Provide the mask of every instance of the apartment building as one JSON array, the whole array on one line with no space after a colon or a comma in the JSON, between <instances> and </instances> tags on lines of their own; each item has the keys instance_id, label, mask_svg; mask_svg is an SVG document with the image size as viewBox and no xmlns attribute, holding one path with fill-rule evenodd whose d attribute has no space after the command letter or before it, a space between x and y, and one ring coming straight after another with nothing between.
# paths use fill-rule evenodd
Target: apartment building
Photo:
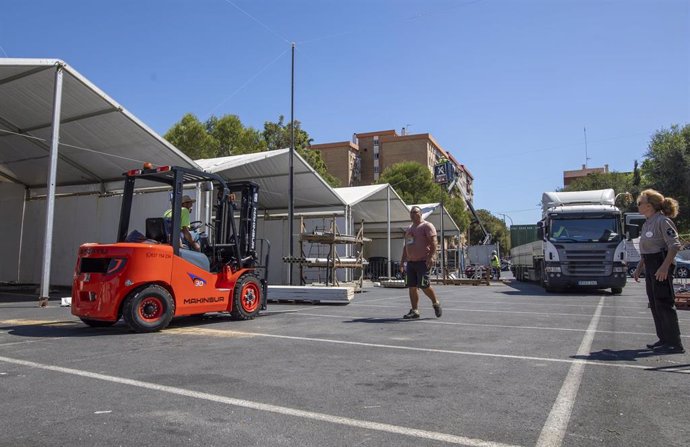
<instances>
[{"instance_id":1,"label":"apartment building","mask_svg":"<svg viewBox=\"0 0 690 447\"><path fill-rule=\"evenodd\" d=\"M427 133L415 134L406 134L404 127L400 135L394 130L387 130L354 134L351 141L317 144L312 144L311 149L319 151L330 174L340 179L342 186L354 186L369 185L375 183L386 168L400 162L409 161L414 161L428 167L432 175L434 166L441 158L449 159L455 167L458 178L458 185L463 191L469 201L473 201L473 177L465 165L461 164L448 152L441 147L431 134Z\"/></svg>"},{"instance_id":2,"label":"apartment building","mask_svg":"<svg viewBox=\"0 0 690 447\"><path fill-rule=\"evenodd\" d=\"M581 178L594 173L600 174L604 174L609 173L609 168L607 163L602 167L588 168L583 164L581 169L565 171L563 173L563 183L565 188L574 181L579 178Z\"/></svg>"}]
</instances>

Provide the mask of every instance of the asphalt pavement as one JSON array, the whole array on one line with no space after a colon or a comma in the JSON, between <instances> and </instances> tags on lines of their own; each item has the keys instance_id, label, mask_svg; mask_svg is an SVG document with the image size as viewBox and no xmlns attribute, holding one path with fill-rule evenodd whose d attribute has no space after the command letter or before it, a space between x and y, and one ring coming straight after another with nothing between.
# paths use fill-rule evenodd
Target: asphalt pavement
<instances>
[{"instance_id":1,"label":"asphalt pavement","mask_svg":"<svg viewBox=\"0 0 690 447\"><path fill-rule=\"evenodd\" d=\"M629 283L619 297L604 291L547 294L536 285L511 281L484 286L435 286L443 305L443 317L437 320L430 303L422 294L420 320L405 321L401 317L410 309L406 290L368 286L348 305L317 305L306 303L272 303L256 320L237 322L224 315L176 319L167 330L150 334L134 334L121 322L110 328L97 329L85 326L54 298L47 308L37 308L35 296L18 291L0 294L0 446L194 446L438 446L445 445L682 446L690 440L690 354L657 355L644 347L656 339L642 284ZM690 311L678 311L685 347L690 347Z\"/></svg>"}]
</instances>

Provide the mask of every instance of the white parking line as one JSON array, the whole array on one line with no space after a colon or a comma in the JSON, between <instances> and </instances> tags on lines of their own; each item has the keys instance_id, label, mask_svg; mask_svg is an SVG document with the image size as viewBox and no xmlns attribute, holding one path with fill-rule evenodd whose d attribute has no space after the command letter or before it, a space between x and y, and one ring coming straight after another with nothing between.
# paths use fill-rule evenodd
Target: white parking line
<instances>
[{"instance_id":1,"label":"white parking line","mask_svg":"<svg viewBox=\"0 0 690 447\"><path fill-rule=\"evenodd\" d=\"M505 310L477 309L450 307L444 306L443 311L477 312L488 313L501 313L518 314L537 315L558 316L581 317L591 317L591 315L587 314L564 313L544 312L517 311ZM612 315L602 315L602 318L636 319L650 320L651 316L647 317L624 316ZM366 307L389 308L398 308L401 306L395 306L360 304L356 304L356 307Z\"/></svg>"},{"instance_id":2,"label":"white parking line","mask_svg":"<svg viewBox=\"0 0 690 447\"><path fill-rule=\"evenodd\" d=\"M419 319L409 322L416 324L431 324L455 326L465 326L495 328L517 329L530 330L546 330L555 331L578 332L586 332L587 329L572 328L554 327L531 326L491 324L454 322L434 320ZM367 316L339 315L298 312L293 314L297 316L308 316L330 318L340 319L365 320L375 320L381 318ZM597 333L649 336L655 336L655 333L647 332L612 331L602 330L598 330ZM690 338L690 335L681 335L682 338Z\"/></svg>"},{"instance_id":3,"label":"white parking line","mask_svg":"<svg viewBox=\"0 0 690 447\"><path fill-rule=\"evenodd\" d=\"M313 420L362 429L384 432L416 438L470 446L493 447L516 447L511 445L472 438L393 425L308 411L287 407L222 396L175 387L75 369L43 364L34 362L0 356L0 361L13 364L62 373L162 392L244 408Z\"/></svg>"},{"instance_id":4,"label":"white parking line","mask_svg":"<svg viewBox=\"0 0 690 447\"><path fill-rule=\"evenodd\" d=\"M443 302L455 304L459 303L466 304L496 305L543 306L572 307L589 307L596 308L597 302L580 302L579 304L565 303L561 301L551 301L531 302L519 301L515 299L505 300L487 300L483 299L471 300L463 300L450 297ZM384 301L403 300L408 303L409 299L407 295L400 296L370 299L363 297L361 302L365 304ZM634 301L640 304L640 309L646 308L646 301L642 301L638 299ZM609 305L604 305L603 308L616 308L620 310L621 306ZM619 297L613 298L618 302L620 301ZM359 300L351 304L360 304Z\"/></svg>"},{"instance_id":5,"label":"white parking line","mask_svg":"<svg viewBox=\"0 0 690 447\"><path fill-rule=\"evenodd\" d=\"M567 429L575 401L582 379L586 362L577 359L572 365L561 388L557 398L553 406L536 444L536 447L557 447L561 445ZM604 297L601 297L599 304L593 315L588 328L577 352L577 356L586 356L590 351L600 317L604 299Z\"/></svg>"},{"instance_id":6,"label":"white parking line","mask_svg":"<svg viewBox=\"0 0 690 447\"><path fill-rule=\"evenodd\" d=\"M500 358L541 362L563 363L570 364L577 362L584 362L585 364L617 368L625 368L643 370L648 370L656 368L652 366L612 363L607 363L603 361L598 361L578 359L570 359L539 357L505 354L498 354L482 352L428 348L360 342L345 340L329 339L262 333L238 331L200 328L187 334L192 335L203 335L205 334L217 336L225 335L227 337L235 338L239 336L251 336L303 341L309 342L326 343L397 350L419 352L448 354L495 358ZM690 375L690 370L681 372ZM416 324L411 321L410 324Z\"/></svg>"}]
</instances>

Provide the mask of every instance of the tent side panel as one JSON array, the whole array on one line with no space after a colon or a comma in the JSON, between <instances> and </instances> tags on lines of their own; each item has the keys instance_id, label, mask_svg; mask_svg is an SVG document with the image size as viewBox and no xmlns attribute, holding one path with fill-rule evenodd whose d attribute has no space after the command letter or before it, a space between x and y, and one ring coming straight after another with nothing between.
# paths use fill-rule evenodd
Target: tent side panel
<instances>
[{"instance_id":1,"label":"tent side panel","mask_svg":"<svg viewBox=\"0 0 690 447\"><path fill-rule=\"evenodd\" d=\"M0 281L4 282L9 281L18 281L20 237L21 233L22 211L24 199L24 186L8 183L0 183L0 208L3 212L3 216L0 220L0 245L2 248L2 256L0 256Z\"/></svg>"},{"instance_id":2,"label":"tent side panel","mask_svg":"<svg viewBox=\"0 0 690 447\"><path fill-rule=\"evenodd\" d=\"M121 203L121 196L100 197L94 196L85 196L58 197L56 201L53 246L53 262L51 268L51 285L70 286L79 246L86 242L107 243L115 243ZM43 241L43 229L45 218L45 200L34 200L27 203L26 220L22 253L21 282L37 283L40 281L41 257L41 249ZM160 217L169 206L168 192L158 192L147 194L137 195L133 203L130 231L135 229L145 234L145 218L150 217Z\"/></svg>"}]
</instances>

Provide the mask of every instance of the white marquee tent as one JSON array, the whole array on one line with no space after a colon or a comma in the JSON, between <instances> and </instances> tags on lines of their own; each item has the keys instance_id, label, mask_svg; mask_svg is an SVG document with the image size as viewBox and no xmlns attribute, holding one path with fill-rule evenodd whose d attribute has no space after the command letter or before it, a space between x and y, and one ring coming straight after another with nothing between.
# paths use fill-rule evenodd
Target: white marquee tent
<instances>
[{"instance_id":1,"label":"white marquee tent","mask_svg":"<svg viewBox=\"0 0 690 447\"><path fill-rule=\"evenodd\" d=\"M193 161L159 136L75 70L62 61L53 59L22 59L0 58L0 199L7 217L3 220L1 233L15 236L3 242L4 259L0 263L3 273L13 268L21 280L20 260L26 249L23 244L28 238L37 239L42 238L42 249L34 244L30 254L35 260L37 248L43 254L41 266L41 297L47 299L51 268L53 232L64 234L71 228L53 228L56 192L92 192L107 193L110 189L119 187L123 172L146 161L192 167L196 167ZM43 212L30 216L43 222L42 231L27 230L24 225L30 203L37 196L44 196Z\"/></svg>"},{"instance_id":2,"label":"white marquee tent","mask_svg":"<svg viewBox=\"0 0 690 447\"><path fill-rule=\"evenodd\" d=\"M175 165L201 169L220 174L232 181L252 180L260 185L260 205L266 237L273 239L276 250L274 269L283 270L281 255L286 254L289 240L285 226L288 206L288 149L236 156L193 161L157 134L72 68L59 59L0 59L0 204L5 212L0 224L0 239L4 255L0 260L0 281L41 282L41 297L47 297L49 284L69 285L78 246L85 241L113 242L118 218L123 172L149 162L159 165ZM294 163L294 210L296 216L336 216L344 232L353 233L360 222L364 221L366 236L375 239L367 250L368 256L384 255L393 260L400 252L391 256L391 238L398 238L409 223L409 209L389 185L378 185L333 189L296 153ZM132 216L158 215L167 205L167 193L155 193L136 204ZM435 207L429 218L438 226L434 218L438 213ZM197 189L200 204L205 202L201 191ZM197 220L204 208L197 206ZM271 221L279 222L270 231ZM52 258L61 260L51 264Z\"/></svg>"}]
</instances>

